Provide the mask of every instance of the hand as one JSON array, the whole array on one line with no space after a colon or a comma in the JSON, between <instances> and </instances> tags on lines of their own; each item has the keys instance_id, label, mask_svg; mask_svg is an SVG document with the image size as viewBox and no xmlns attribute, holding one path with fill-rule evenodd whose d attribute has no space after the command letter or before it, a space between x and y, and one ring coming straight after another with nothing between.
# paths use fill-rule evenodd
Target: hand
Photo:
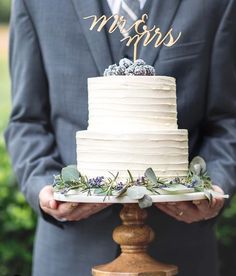
<instances>
[{"instance_id":1,"label":"hand","mask_svg":"<svg viewBox=\"0 0 236 276\"><path fill-rule=\"evenodd\" d=\"M165 213L178 220L183 222L190 223L197 222L203 220L207 220L213 218L218 215L224 204L224 199L219 197L217 199L215 196L210 204L208 200L195 201L189 202L179 202L161 203L157 203L154 205ZM214 185L213 187L214 191L218 192L219 193L224 194L223 190L218 186Z\"/></svg>"},{"instance_id":2,"label":"hand","mask_svg":"<svg viewBox=\"0 0 236 276\"><path fill-rule=\"evenodd\" d=\"M53 189L51 185L47 185L40 191L39 198L39 202L40 206L44 212L50 215L56 219L60 221L78 221L87 218L111 205L112 204L107 204L101 203L97 204L93 204L66 202L61 202L54 200L53 195Z\"/></svg>"}]
</instances>

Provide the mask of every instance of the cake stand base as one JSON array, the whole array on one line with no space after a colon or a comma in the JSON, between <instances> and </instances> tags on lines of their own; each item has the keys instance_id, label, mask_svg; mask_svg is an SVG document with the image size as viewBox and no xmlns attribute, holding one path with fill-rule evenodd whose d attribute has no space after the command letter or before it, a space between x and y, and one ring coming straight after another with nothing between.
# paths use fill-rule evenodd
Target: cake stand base
<instances>
[{"instance_id":1,"label":"cake stand base","mask_svg":"<svg viewBox=\"0 0 236 276\"><path fill-rule=\"evenodd\" d=\"M152 229L144 223L147 216L147 210L139 208L138 204L125 204L120 214L122 225L114 229L113 236L114 241L120 245L122 254L119 257L110 263L103 265L97 266L92 269L92 275L95 276L169 276L176 275L178 271L177 267L173 265L169 265L158 262L152 258L147 253L148 244L154 239L154 233Z\"/></svg>"},{"instance_id":2,"label":"cake stand base","mask_svg":"<svg viewBox=\"0 0 236 276\"><path fill-rule=\"evenodd\" d=\"M172 265L167 265L156 261L148 255L143 253L139 254L128 254L122 253L118 258L111 263L105 265L97 266L92 269L92 275L95 276L169 276L176 275L178 271L177 267Z\"/></svg>"}]
</instances>

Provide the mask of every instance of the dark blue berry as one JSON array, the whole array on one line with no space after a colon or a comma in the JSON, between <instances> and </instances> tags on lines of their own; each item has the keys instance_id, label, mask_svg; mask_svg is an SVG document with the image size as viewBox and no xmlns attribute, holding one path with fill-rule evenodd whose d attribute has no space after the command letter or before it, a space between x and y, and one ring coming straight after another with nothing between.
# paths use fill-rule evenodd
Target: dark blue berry
<instances>
[{"instance_id":1,"label":"dark blue berry","mask_svg":"<svg viewBox=\"0 0 236 276\"><path fill-rule=\"evenodd\" d=\"M134 64L130 66L126 69L125 74L126 75L134 75L135 67L136 67Z\"/></svg>"},{"instance_id":2,"label":"dark blue berry","mask_svg":"<svg viewBox=\"0 0 236 276\"><path fill-rule=\"evenodd\" d=\"M134 64L140 66L145 65L147 64L143 61L145 60L139 59L137 59L134 63Z\"/></svg>"},{"instance_id":3,"label":"dark blue berry","mask_svg":"<svg viewBox=\"0 0 236 276\"><path fill-rule=\"evenodd\" d=\"M149 76L154 76L155 75L155 71L154 67L153 67L149 65L145 65L144 67L146 72L146 75Z\"/></svg>"},{"instance_id":4,"label":"dark blue berry","mask_svg":"<svg viewBox=\"0 0 236 276\"><path fill-rule=\"evenodd\" d=\"M125 68L123 67L117 66L117 69L116 67L114 71L115 75L125 75Z\"/></svg>"},{"instance_id":5,"label":"dark blue berry","mask_svg":"<svg viewBox=\"0 0 236 276\"><path fill-rule=\"evenodd\" d=\"M144 76L146 74L146 70L145 70L144 66L143 66L139 65L141 66L136 66L134 70L134 75Z\"/></svg>"},{"instance_id":6,"label":"dark blue berry","mask_svg":"<svg viewBox=\"0 0 236 276\"><path fill-rule=\"evenodd\" d=\"M119 65L121 67L127 68L131 66L133 63L132 61L126 58L124 58L120 60Z\"/></svg>"},{"instance_id":7,"label":"dark blue berry","mask_svg":"<svg viewBox=\"0 0 236 276\"><path fill-rule=\"evenodd\" d=\"M103 75L105 76L109 76L110 75L110 71L107 69L106 68Z\"/></svg>"},{"instance_id":8,"label":"dark blue berry","mask_svg":"<svg viewBox=\"0 0 236 276\"><path fill-rule=\"evenodd\" d=\"M115 64L111 65L104 71L104 76L108 76L117 75L115 73L117 69L118 66Z\"/></svg>"}]
</instances>

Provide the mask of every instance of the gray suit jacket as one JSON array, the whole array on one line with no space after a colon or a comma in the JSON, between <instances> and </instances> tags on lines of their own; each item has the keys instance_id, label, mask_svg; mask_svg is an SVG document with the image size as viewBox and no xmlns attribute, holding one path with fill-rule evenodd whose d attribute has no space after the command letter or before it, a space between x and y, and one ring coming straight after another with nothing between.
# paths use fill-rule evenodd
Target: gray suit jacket
<instances>
[{"instance_id":1,"label":"gray suit jacket","mask_svg":"<svg viewBox=\"0 0 236 276\"><path fill-rule=\"evenodd\" d=\"M13 103L10 121L5 135L14 168L21 188L29 203L39 214L39 220L35 246L34 263L34 276L90 275L91 266L109 261L117 254L117 247L111 239L112 229L119 223L117 213L120 206L114 206L86 220L79 222L59 223L41 213L38 203L38 195L43 186L52 182L53 175L58 173L63 166L76 162L75 147L75 132L86 128L88 115L87 102L87 78L101 75L106 67L123 56L130 56L130 51L125 47L117 47L118 35L108 38L104 30L100 33L88 31L89 21L82 20L83 16L102 13L100 5L106 6L105 0L14 0L11 21L10 58ZM178 116L179 128L187 128L189 132L189 142L190 158L198 154L206 158L208 170L214 182L220 185L226 193L232 194L235 189L236 165L236 32L235 24L236 0L147 0L148 4L153 3L149 12L150 18L150 26L159 25L164 33L171 25L177 32L182 31L182 37L176 45L169 49L163 47L155 49L151 47L141 48L139 56L148 63L155 66L159 75L168 75L177 78ZM155 230L157 238L150 249L150 253L162 261L179 265L181 276L218 276L213 223L209 221L188 225L174 220L154 208L149 208L149 223Z\"/></svg>"}]
</instances>

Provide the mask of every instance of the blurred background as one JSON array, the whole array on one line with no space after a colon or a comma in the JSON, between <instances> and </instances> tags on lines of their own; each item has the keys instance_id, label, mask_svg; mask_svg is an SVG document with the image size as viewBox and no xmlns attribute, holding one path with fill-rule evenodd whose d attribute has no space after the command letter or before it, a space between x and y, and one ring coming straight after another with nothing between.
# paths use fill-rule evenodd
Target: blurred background
<instances>
[{"instance_id":1,"label":"blurred background","mask_svg":"<svg viewBox=\"0 0 236 276\"><path fill-rule=\"evenodd\" d=\"M4 144L3 133L7 123L11 107L10 102L10 84L8 68L8 42L9 28L10 8L11 0L0 0L0 276L31 276L31 271L32 251L33 245L34 233L36 222L36 217L25 201L23 195L19 192L15 178L11 168L10 161ZM236 245L236 195L231 202L231 205L226 208L223 213L216 226L220 259L221 276L236 276L236 259L235 255Z\"/></svg>"},{"instance_id":2,"label":"blurred background","mask_svg":"<svg viewBox=\"0 0 236 276\"><path fill-rule=\"evenodd\" d=\"M3 137L3 133L8 120L10 109L10 85L8 69L8 25L10 13L10 0L0 0L0 276L31 276L32 247L34 236L34 231L36 222L36 218L31 210L26 203L22 194L18 190L17 184L11 169L10 161L6 151Z\"/></svg>"}]
</instances>

